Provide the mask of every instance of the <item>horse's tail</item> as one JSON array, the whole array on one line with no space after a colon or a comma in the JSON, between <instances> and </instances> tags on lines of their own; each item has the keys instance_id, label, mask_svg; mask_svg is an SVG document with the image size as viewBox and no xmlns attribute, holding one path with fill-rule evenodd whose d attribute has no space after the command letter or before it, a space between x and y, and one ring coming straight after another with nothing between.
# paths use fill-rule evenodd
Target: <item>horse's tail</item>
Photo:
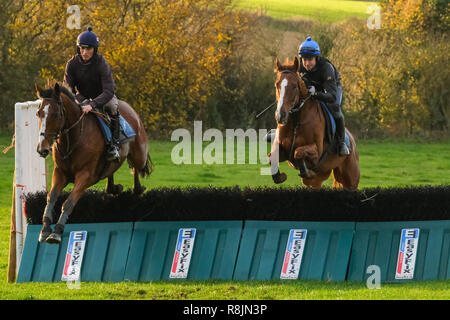
<instances>
[{"instance_id":1,"label":"horse's tail","mask_svg":"<svg viewBox=\"0 0 450 320\"><path fill-rule=\"evenodd\" d=\"M154 166L149 153L147 153L147 157L146 162L144 166L139 172L140 176L143 178L150 176L153 171Z\"/></svg>"}]
</instances>

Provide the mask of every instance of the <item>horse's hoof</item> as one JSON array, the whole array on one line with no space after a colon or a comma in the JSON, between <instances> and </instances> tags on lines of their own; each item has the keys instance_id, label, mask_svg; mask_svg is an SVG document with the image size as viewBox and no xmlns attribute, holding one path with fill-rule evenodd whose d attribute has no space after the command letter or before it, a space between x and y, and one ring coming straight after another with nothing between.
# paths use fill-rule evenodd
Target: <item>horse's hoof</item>
<instances>
[{"instance_id":1,"label":"horse's hoof","mask_svg":"<svg viewBox=\"0 0 450 320\"><path fill-rule=\"evenodd\" d=\"M120 194L123 190L123 186L121 184L117 184L107 189L107 191L109 194L116 195Z\"/></svg>"},{"instance_id":2,"label":"horse's hoof","mask_svg":"<svg viewBox=\"0 0 450 320\"><path fill-rule=\"evenodd\" d=\"M41 243L46 242L47 238L51 235L52 232L45 232L41 231L39 237L39 242Z\"/></svg>"},{"instance_id":3,"label":"horse's hoof","mask_svg":"<svg viewBox=\"0 0 450 320\"><path fill-rule=\"evenodd\" d=\"M56 233L53 233L51 234L47 237L46 242L50 244L60 244L61 242L61 235L60 235Z\"/></svg>"},{"instance_id":4,"label":"horse's hoof","mask_svg":"<svg viewBox=\"0 0 450 320\"><path fill-rule=\"evenodd\" d=\"M137 195L139 195L143 193L146 189L147 188L142 186L138 188L134 188L134 193Z\"/></svg>"},{"instance_id":5,"label":"horse's hoof","mask_svg":"<svg viewBox=\"0 0 450 320\"><path fill-rule=\"evenodd\" d=\"M115 188L115 194L119 194L120 193L123 191L123 186L120 184L116 184L114 190Z\"/></svg>"},{"instance_id":6,"label":"horse's hoof","mask_svg":"<svg viewBox=\"0 0 450 320\"><path fill-rule=\"evenodd\" d=\"M274 183L279 184L280 184L286 181L287 177L287 175L285 173L281 173L275 176L272 176Z\"/></svg>"}]
</instances>

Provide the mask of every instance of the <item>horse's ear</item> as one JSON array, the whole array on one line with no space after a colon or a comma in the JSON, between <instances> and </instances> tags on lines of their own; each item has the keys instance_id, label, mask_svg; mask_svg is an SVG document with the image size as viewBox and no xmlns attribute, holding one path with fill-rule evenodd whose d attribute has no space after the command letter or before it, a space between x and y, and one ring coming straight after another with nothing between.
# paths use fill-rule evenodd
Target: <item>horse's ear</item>
<instances>
[{"instance_id":1,"label":"horse's ear","mask_svg":"<svg viewBox=\"0 0 450 320\"><path fill-rule=\"evenodd\" d=\"M278 56L276 59L276 67L275 72L279 72L280 71L282 67L279 61Z\"/></svg>"},{"instance_id":2,"label":"horse's ear","mask_svg":"<svg viewBox=\"0 0 450 320\"><path fill-rule=\"evenodd\" d=\"M296 55L294 59L294 63L295 71L297 72L299 69L299 61L297 56Z\"/></svg>"},{"instance_id":3,"label":"horse's ear","mask_svg":"<svg viewBox=\"0 0 450 320\"><path fill-rule=\"evenodd\" d=\"M40 98L41 98L43 89L36 83L35 84L35 88L37 97Z\"/></svg>"},{"instance_id":4,"label":"horse's ear","mask_svg":"<svg viewBox=\"0 0 450 320\"><path fill-rule=\"evenodd\" d=\"M60 95L61 91L59 84L56 82L54 86L54 94L56 98L57 96L57 99Z\"/></svg>"}]
</instances>

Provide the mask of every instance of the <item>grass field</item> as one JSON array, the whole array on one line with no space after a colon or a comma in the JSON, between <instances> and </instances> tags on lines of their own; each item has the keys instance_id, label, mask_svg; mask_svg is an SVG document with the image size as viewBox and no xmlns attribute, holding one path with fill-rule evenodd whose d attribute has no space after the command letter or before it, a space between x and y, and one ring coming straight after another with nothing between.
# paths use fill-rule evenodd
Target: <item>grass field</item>
<instances>
[{"instance_id":1,"label":"grass field","mask_svg":"<svg viewBox=\"0 0 450 320\"><path fill-rule=\"evenodd\" d=\"M10 212L14 159L14 149L5 155L0 153L0 274L3 279L0 283L0 299L223 299L227 300L238 299L438 299L450 299L450 281L441 281L399 284L384 284L380 290L368 290L364 283L342 283L311 281L245 281L241 282L221 281L209 281L130 283L107 284L101 283L82 283L80 290L69 290L65 283L49 284L6 284L6 277L9 242ZM361 169L361 188L372 187L435 185L450 184L450 149L448 140L430 143L404 140L391 141L358 141ZM149 179L143 180L144 185L150 188L173 186L233 186L238 185L242 187L273 186L270 176L260 176L259 171L264 165L235 164L231 165L174 165L171 161L171 150L176 143L165 141L150 141L150 150L155 166L155 171ZM132 187L132 178L127 167L123 166L116 176L116 181L121 183L126 187ZM289 176L283 187L296 186L300 182L296 172L283 163L282 168ZM11 135L0 135L0 150L10 144ZM102 189L106 182L102 182L94 187ZM330 178L326 185L332 184Z\"/></svg>"},{"instance_id":2,"label":"grass field","mask_svg":"<svg viewBox=\"0 0 450 320\"><path fill-rule=\"evenodd\" d=\"M368 7L375 4L375 2L363 1L324 0L235 0L234 4L236 8L252 11L261 10L266 14L274 18L281 19L290 19L299 17L324 22L329 22L342 21L348 18L354 17L363 18L367 18L369 14L366 12Z\"/></svg>"}]
</instances>

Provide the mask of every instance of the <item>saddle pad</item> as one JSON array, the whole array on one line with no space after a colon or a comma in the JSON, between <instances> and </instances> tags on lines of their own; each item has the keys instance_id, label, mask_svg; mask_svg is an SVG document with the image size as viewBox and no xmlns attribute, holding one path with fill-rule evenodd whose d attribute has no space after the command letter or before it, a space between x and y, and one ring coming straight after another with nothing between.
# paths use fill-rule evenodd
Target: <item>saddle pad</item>
<instances>
[{"instance_id":1,"label":"saddle pad","mask_svg":"<svg viewBox=\"0 0 450 320\"><path fill-rule=\"evenodd\" d=\"M133 129L130 125L121 114L120 116L120 125L121 127L119 141L121 143L123 143L133 139L130 139L136 135L136 134ZM102 132L107 143L109 143L111 140L112 135L109 127L102 118L97 115L95 115L98 120Z\"/></svg>"},{"instance_id":2,"label":"saddle pad","mask_svg":"<svg viewBox=\"0 0 450 320\"><path fill-rule=\"evenodd\" d=\"M335 120L326 104L325 103L321 101L320 103L324 112L324 114L326 118L326 124L325 135L329 137L329 141L334 141L335 137L336 129L336 124ZM347 134L347 132L345 132L345 136L344 141L351 152L351 146L349 138ZM331 132L329 132L330 130L331 128Z\"/></svg>"}]
</instances>

